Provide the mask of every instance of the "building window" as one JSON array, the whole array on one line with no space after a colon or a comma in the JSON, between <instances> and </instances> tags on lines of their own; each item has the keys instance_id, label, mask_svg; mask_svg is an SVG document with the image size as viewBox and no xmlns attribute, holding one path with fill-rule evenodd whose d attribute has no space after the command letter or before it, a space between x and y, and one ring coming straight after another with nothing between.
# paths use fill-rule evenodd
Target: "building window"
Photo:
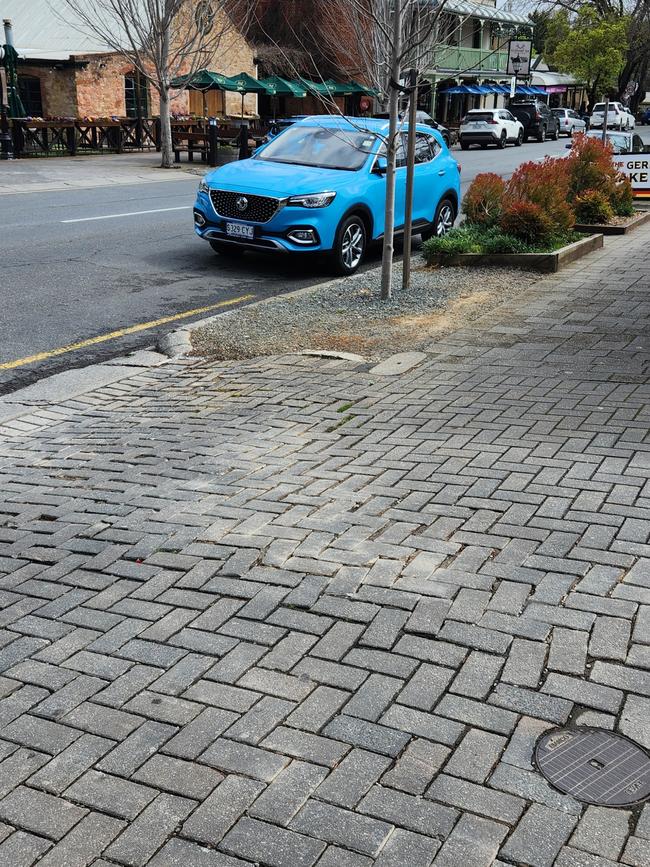
<instances>
[{"instance_id":1,"label":"building window","mask_svg":"<svg viewBox=\"0 0 650 867\"><path fill-rule=\"evenodd\" d=\"M19 95L27 116L34 117L43 117L43 110L40 79L36 76L28 75L18 75L18 89Z\"/></svg>"},{"instance_id":2,"label":"building window","mask_svg":"<svg viewBox=\"0 0 650 867\"><path fill-rule=\"evenodd\" d=\"M125 100L126 116L131 118L144 117L149 117L149 91L147 79L137 71L135 71L124 76L125 88Z\"/></svg>"},{"instance_id":3,"label":"building window","mask_svg":"<svg viewBox=\"0 0 650 867\"><path fill-rule=\"evenodd\" d=\"M472 42L472 46L474 49L478 49L482 48L482 22L478 19L473 19Z\"/></svg>"}]
</instances>

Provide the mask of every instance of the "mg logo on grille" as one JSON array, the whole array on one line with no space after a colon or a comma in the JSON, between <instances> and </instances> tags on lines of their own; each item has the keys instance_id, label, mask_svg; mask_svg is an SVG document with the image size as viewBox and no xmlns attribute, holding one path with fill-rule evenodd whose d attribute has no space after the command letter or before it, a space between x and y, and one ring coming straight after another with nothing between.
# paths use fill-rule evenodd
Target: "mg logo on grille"
<instances>
[{"instance_id":1,"label":"mg logo on grille","mask_svg":"<svg viewBox=\"0 0 650 867\"><path fill-rule=\"evenodd\" d=\"M241 212L245 211L248 207L248 200L245 196L241 196L237 198L235 203L238 210Z\"/></svg>"}]
</instances>

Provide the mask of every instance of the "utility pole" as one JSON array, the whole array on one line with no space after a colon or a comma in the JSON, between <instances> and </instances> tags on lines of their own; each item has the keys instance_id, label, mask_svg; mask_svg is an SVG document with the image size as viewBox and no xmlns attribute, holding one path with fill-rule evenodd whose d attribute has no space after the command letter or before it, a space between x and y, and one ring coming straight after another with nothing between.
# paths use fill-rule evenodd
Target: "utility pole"
<instances>
[{"instance_id":1,"label":"utility pole","mask_svg":"<svg viewBox=\"0 0 650 867\"><path fill-rule=\"evenodd\" d=\"M412 215L416 138L417 95L418 91L417 83L418 71L414 68L409 71L408 137L407 144L406 183L405 200L405 218L403 240L403 274L402 289L408 289L410 285L412 230Z\"/></svg>"}]
</instances>

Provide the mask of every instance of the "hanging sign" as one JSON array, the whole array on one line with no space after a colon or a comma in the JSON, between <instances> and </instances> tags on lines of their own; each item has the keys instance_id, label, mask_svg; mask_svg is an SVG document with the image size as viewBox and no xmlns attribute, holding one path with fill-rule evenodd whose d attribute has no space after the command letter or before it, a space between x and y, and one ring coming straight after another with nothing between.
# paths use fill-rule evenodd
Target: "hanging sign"
<instances>
[{"instance_id":1,"label":"hanging sign","mask_svg":"<svg viewBox=\"0 0 650 867\"><path fill-rule=\"evenodd\" d=\"M530 71L530 67L532 48L532 41L528 40L510 40L508 50L508 56L507 75L527 76Z\"/></svg>"}]
</instances>

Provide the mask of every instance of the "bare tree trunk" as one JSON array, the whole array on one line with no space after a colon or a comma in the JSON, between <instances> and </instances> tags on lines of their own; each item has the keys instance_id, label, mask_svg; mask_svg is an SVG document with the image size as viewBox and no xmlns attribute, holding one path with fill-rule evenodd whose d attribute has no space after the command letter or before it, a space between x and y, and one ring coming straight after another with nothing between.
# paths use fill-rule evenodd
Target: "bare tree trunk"
<instances>
[{"instance_id":1,"label":"bare tree trunk","mask_svg":"<svg viewBox=\"0 0 650 867\"><path fill-rule=\"evenodd\" d=\"M392 297L392 270L394 254L395 198L396 165L399 97L398 83L400 76L401 34L401 15L402 11L401 0L395 0L393 7L391 58L391 80L389 88L389 127L387 149L386 193L381 282L381 298L385 300Z\"/></svg>"},{"instance_id":2,"label":"bare tree trunk","mask_svg":"<svg viewBox=\"0 0 650 867\"><path fill-rule=\"evenodd\" d=\"M168 73L170 40L169 26L165 28L162 34L160 56L160 77L161 81L160 96L161 145L161 168L172 168L173 164L172 141L170 109L170 98Z\"/></svg>"},{"instance_id":3,"label":"bare tree trunk","mask_svg":"<svg viewBox=\"0 0 650 867\"><path fill-rule=\"evenodd\" d=\"M172 136L171 129L170 102L169 90L165 89L160 93L160 118L161 140L161 168L173 168Z\"/></svg>"}]
</instances>

